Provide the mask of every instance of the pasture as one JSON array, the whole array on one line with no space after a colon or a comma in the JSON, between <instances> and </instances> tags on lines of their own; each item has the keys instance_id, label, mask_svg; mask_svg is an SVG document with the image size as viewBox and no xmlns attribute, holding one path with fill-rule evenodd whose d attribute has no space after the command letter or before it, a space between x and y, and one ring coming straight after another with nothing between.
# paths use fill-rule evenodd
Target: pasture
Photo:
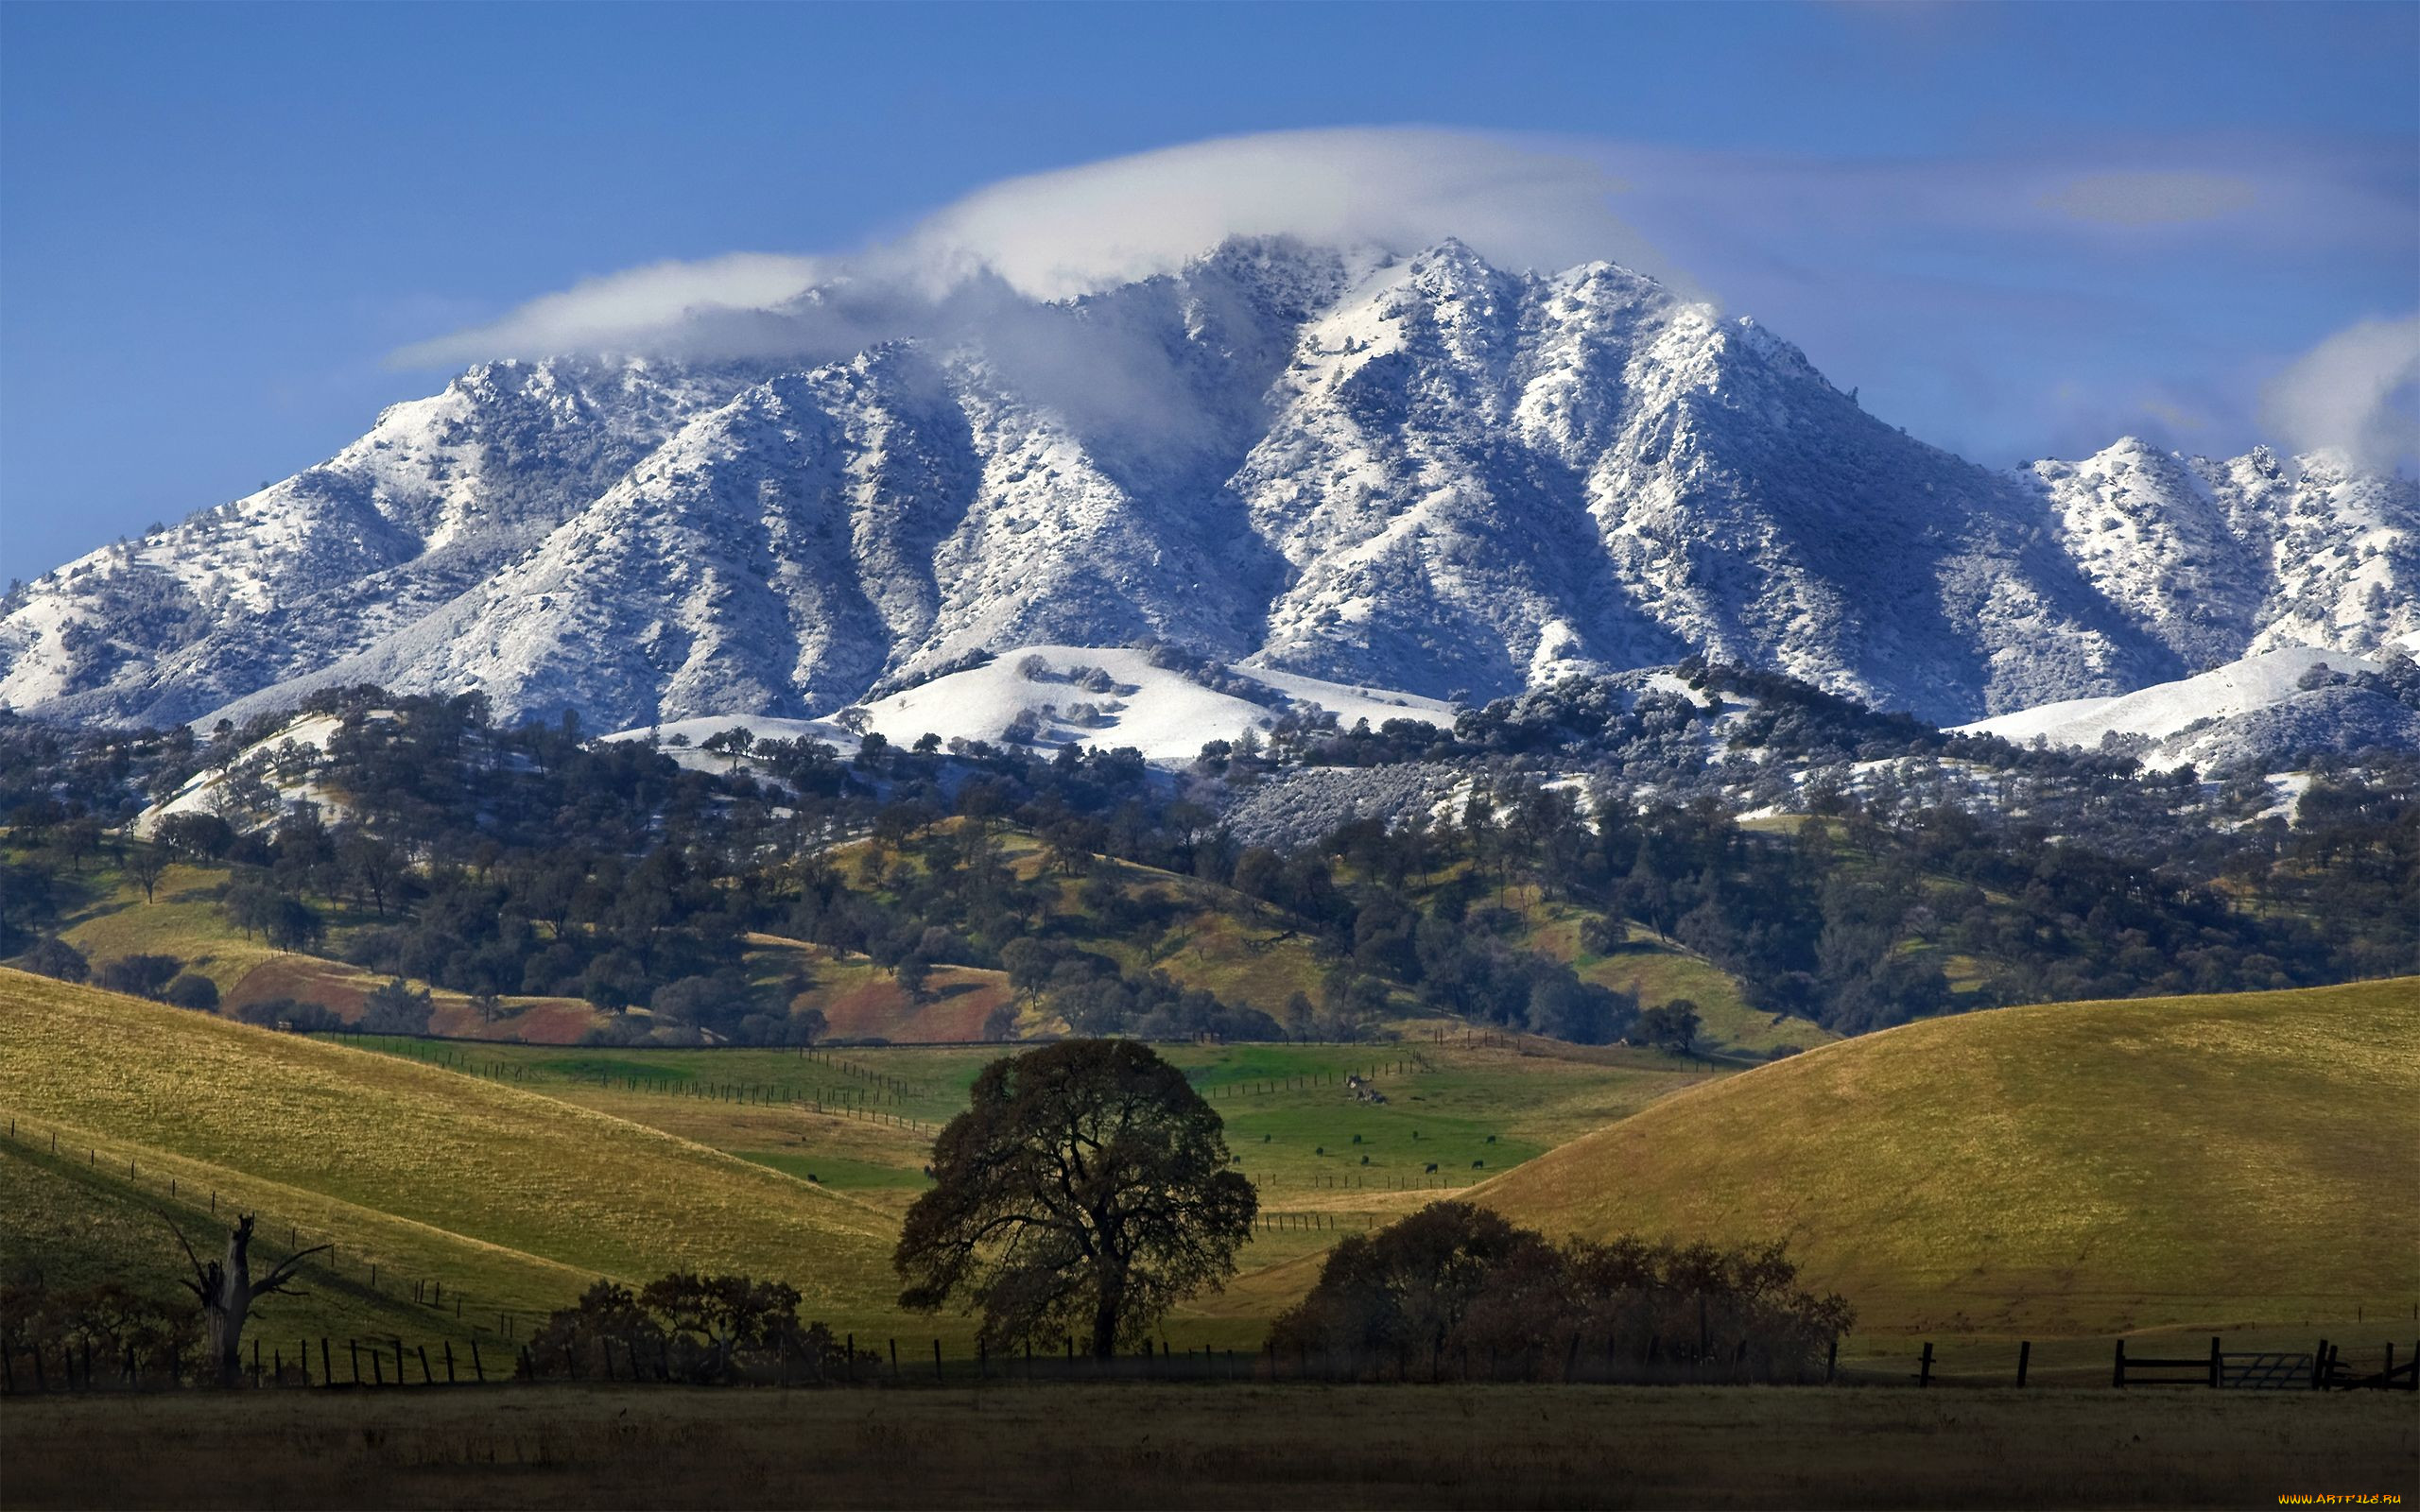
<instances>
[{"instance_id":1,"label":"pasture","mask_svg":"<svg viewBox=\"0 0 2420 1512\"><path fill-rule=\"evenodd\" d=\"M94 1151L88 1169L130 1170L145 1190L216 1191L225 1205L261 1212L267 1225L334 1238L355 1267L380 1262L389 1276L441 1276L488 1308L551 1309L600 1275L640 1280L677 1267L735 1269L786 1278L802 1290L808 1312L840 1326L889 1314L890 1219L873 1207L691 1142L542 1095L392 1057L372 1056L133 999L0 970L0 1087L28 1143L36 1129L56 1133L67 1152Z\"/></svg>"},{"instance_id":2,"label":"pasture","mask_svg":"<svg viewBox=\"0 0 2420 1512\"><path fill-rule=\"evenodd\" d=\"M1664 1101L1489 1183L1476 1197L1548 1234L1671 1233L1731 1240L1787 1236L1808 1280L1854 1298L1868 1331L2016 1337L2356 1317L2411 1319L2420 1302L2420 1250L2411 1244L2411 1193L2420 1190L2420 978L2289 991L2018 1007L1929 1021L1824 1047Z\"/></svg>"},{"instance_id":3,"label":"pasture","mask_svg":"<svg viewBox=\"0 0 2420 1512\"><path fill-rule=\"evenodd\" d=\"M312 1327L440 1337L466 1298L461 1327L518 1332L600 1276L636 1281L676 1267L743 1270L797 1284L808 1316L868 1334L965 1342L972 1323L956 1314L912 1318L898 1312L889 1257L899 1216L921 1190L931 1139L1001 1046L836 1050L617 1050L345 1037L315 1041L21 973L0 971L0 1071L25 1140L0 1143L9 1210L55 1215L12 1233L4 1258L22 1265L71 1245L78 1274L118 1272L167 1284L182 1268L167 1227L143 1219L171 1194L205 1203L180 1222L197 1236L211 1226L210 1194L304 1241L339 1243ZM1309 1265L1344 1233L1382 1224L1716 1073L1650 1051L1568 1053L1477 1040L1401 1045L1165 1046L1227 1118L1229 1143L1261 1190L1265 1215L1235 1288L1192 1304L1172 1326L1197 1342L1253 1348L1269 1315L1309 1283ZM448 1314L391 1315L395 1287L424 1277L443 1280ZM1346 1077L1367 1072L1386 1102L1357 1100ZM78 1227L82 1203L125 1221ZM53 1133L67 1154L45 1167ZM282 1302L265 1326L285 1332Z\"/></svg>"}]
</instances>

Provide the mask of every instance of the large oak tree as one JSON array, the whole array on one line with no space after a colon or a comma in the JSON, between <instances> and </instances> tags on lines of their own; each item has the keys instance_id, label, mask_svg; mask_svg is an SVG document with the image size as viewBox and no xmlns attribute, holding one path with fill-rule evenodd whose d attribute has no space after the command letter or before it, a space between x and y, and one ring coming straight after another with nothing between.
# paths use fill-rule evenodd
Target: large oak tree
<instances>
[{"instance_id":1,"label":"large oak tree","mask_svg":"<svg viewBox=\"0 0 2420 1512\"><path fill-rule=\"evenodd\" d=\"M957 1297L982 1314L982 1336L995 1348L1086 1335L1097 1357L1142 1336L1180 1299L1224 1283L1257 1214L1257 1195L1227 1152L1219 1116L1187 1083L1182 1072L1135 1040L1066 1041L992 1063L973 1084L970 1108L951 1121L936 1143L933 1187L911 1207L893 1262L906 1283L903 1305L933 1311Z\"/></svg>"}]
</instances>

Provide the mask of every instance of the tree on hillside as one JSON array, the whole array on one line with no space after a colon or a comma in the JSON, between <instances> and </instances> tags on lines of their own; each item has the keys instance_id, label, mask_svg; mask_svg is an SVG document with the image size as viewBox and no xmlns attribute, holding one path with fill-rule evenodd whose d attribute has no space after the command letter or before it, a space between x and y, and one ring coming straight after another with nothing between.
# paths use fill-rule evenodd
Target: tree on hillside
<instances>
[{"instance_id":1,"label":"tree on hillside","mask_svg":"<svg viewBox=\"0 0 2420 1512\"><path fill-rule=\"evenodd\" d=\"M125 874L142 889L147 903L152 902L156 887L165 870L167 860L164 850L156 846L137 844L129 848L124 864Z\"/></svg>"},{"instance_id":2,"label":"tree on hillside","mask_svg":"<svg viewBox=\"0 0 2420 1512\"><path fill-rule=\"evenodd\" d=\"M1689 1054L1702 1025L1696 1004L1689 999L1677 999L1647 1011L1640 1016L1639 1027L1645 1039L1651 1044L1664 1046L1682 1054Z\"/></svg>"},{"instance_id":3,"label":"tree on hillside","mask_svg":"<svg viewBox=\"0 0 2420 1512\"><path fill-rule=\"evenodd\" d=\"M732 770L736 771L738 764L755 743L752 731L744 727L734 727L709 736L700 744L700 748L711 753L727 757L731 764Z\"/></svg>"},{"instance_id":4,"label":"tree on hillside","mask_svg":"<svg viewBox=\"0 0 2420 1512\"><path fill-rule=\"evenodd\" d=\"M27 971L61 981L79 983L86 981L91 973L88 958L74 947L53 936L42 937L21 959L21 965Z\"/></svg>"},{"instance_id":5,"label":"tree on hillside","mask_svg":"<svg viewBox=\"0 0 2420 1512\"><path fill-rule=\"evenodd\" d=\"M113 959L103 964L95 975L95 984L106 989L130 995L157 998L179 974L183 963L174 956L157 954L135 954Z\"/></svg>"},{"instance_id":6,"label":"tree on hillside","mask_svg":"<svg viewBox=\"0 0 2420 1512\"><path fill-rule=\"evenodd\" d=\"M206 814L187 811L169 814L161 818L154 832L155 842L172 852L182 854L196 862L212 861L225 855L235 842L234 831L224 819Z\"/></svg>"},{"instance_id":7,"label":"tree on hillside","mask_svg":"<svg viewBox=\"0 0 2420 1512\"><path fill-rule=\"evenodd\" d=\"M182 1283L195 1295L203 1311L210 1350L219 1385L235 1385L241 1375L240 1347L243 1331L252 1304L268 1296L292 1293L290 1282L302 1261L331 1246L323 1245L302 1250L277 1264L257 1283L251 1280L249 1248L256 1223L252 1215L244 1213L230 1233L225 1261L200 1262L180 1230L176 1234L194 1270L194 1278Z\"/></svg>"},{"instance_id":8,"label":"tree on hillside","mask_svg":"<svg viewBox=\"0 0 2420 1512\"><path fill-rule=\"evenodd\" d=\"M399 979L390 979L366 994L362 1012L355 1027L367 1034L425 1035L428 1031L433 1010L431 994L427 988L414 989Z\"/></svg>"},{"instance_id":9,"label":"tree on hillside","mask_svg":"<svg viewBox=\"0 0 2420 1512\"><path fill-rule=\"evenodd\" d=\"M935 1143L934 1186L910 1208L894 1257L907 1307L934 1311L957 1297L982 1313L982 1335L994 1347L1053 1342L1068 1332L1084 1333L1096 1357L1109 1357L1120 1342L1142 1337L1180 1299L1224 1283L1258 1211L1255 1190L1231 1164L1220 1119L1177 1069L1136 1041L1095 1040L1064 1042L991 1063L974 1083L970 1109L952 1120Z\"/></svg>"}]
</instances>

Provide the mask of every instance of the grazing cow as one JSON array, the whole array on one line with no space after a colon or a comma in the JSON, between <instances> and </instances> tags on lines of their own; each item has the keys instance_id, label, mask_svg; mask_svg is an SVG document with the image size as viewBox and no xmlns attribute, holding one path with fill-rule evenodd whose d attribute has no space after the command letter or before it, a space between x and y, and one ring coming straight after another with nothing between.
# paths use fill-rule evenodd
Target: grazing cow
<instances>
[{"instance_id":1,"label":"grazing cow","mask_svg":"<svg viewBox=\"0 0 2420 1512\"><path fill-rule=\"evenodd\" d=\"M1485 1163L1483 1160L1475 1160L1472 1163L1472 1169L1480 1169L1484 1167Z\"/></svg>"},{"instance_id":2,"label":"grazing cow","mask_svg":"<svg viewBox=\"0 0 2420 1512\"><path fill-rule=\"evenodd\" d=\"M1434 1174L1438 1172L1440 1166L1435 1162L1429 1162L1426 1165L1425 1174Z\"/></svg>"}]
</instances>

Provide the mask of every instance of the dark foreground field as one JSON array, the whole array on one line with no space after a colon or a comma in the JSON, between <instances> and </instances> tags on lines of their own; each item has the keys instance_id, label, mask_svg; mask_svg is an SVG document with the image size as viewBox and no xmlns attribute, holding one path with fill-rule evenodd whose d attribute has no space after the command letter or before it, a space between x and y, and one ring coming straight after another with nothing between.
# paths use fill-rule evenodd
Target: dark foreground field
<instances>
[{"instance_id":1,"label":"dark foreground field","mask_svg":"<svg viewBox=\"0 0 2420 1512\"><path fill-rule=\"evenodd\" d=\"M2420 1414L2403 1394L1561 1387L1041 1387L970 1391L814 1392L558 1388L384 1396L353 1392L11 1400L0 1409L0 1500L9 1506L926 1507L986 1506L1607 1506L2275 1507L2280 1494L2420 1491Z\"/></svg>"}]
</instances>

